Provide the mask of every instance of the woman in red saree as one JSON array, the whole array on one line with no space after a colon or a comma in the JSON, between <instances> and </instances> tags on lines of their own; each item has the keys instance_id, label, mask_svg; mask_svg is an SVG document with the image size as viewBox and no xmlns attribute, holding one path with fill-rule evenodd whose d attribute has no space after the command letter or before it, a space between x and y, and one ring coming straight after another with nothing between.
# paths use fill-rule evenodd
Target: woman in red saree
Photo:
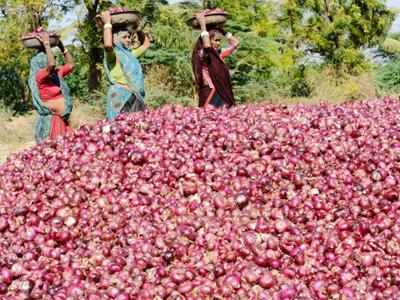
<instances>
[{"instance_id":1,"label":"woman in red saree","mask_svg":"<svg viewBox=\"0 0 400 300\"><path fill-rule=\"evenodd\" d=\"M63 79L73 71L74 65L73 59L68 50L64 48L63 44L59 41L58 46L64 55L65 63L59 67L56 67L55 59L50 46L49 37L49 33L42 31L38 31L37 38L43 45L43 49L31 59L31 64L29 84L32 93L33 103L39 115L36 125L35 138L38 143L47 138L54 139L71 131L68 125L68 121L72 108L72 99L69 93L68 87Z\"/></svg>"},{"instance_id":2,"label":"woman in red saree","mask_svg":"<svg viewBox=\"0 0 400 300\"><path fill-rule=\"evenodd\" d=\"M221 41L224 36L224 31L220 28L215 28L207 31L204 12L196 15L201 27L202 32L194 48L192 55L192 66L198 91L199 101L199 107L206 107L211 104L215 107L230 107L234 105L235 101L233 93L231 80L228 68L224 62L225 58L232 54L239 45L239 41L229 33L225 35L228 39L229 47L221 50L220 45Z\"/></svg>"}]
</instances>

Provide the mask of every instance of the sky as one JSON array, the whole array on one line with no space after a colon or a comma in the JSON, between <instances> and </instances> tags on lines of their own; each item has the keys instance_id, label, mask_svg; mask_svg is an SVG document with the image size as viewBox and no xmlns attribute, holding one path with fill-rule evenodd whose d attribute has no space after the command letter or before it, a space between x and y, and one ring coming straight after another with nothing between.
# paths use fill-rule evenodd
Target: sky
<instances>
[{"instance_id":1,"label":"sky","mask_svg":"<svg viewBox=\"0 0 400 300\"><path fill-rule=\"evenodd\" d=\"M400 31L400 15L398 14L396 19L393 25L391 30L392 32L396 32ZM388 7L393 8L395 8L400 9L400 0L388 0L387 3Z\"/></svg>"}]
</instances>

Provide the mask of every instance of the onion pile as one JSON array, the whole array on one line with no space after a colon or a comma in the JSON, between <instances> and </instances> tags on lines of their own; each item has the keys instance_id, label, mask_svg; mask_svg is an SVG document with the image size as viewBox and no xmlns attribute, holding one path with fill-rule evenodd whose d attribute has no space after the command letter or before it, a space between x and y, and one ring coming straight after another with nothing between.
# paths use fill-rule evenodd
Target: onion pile
<instances>
[{"instance_id":1,"label":"onion pile","mask_svg":"<svg viewBox=\"0 0 400 300\"><path fill-rule=\"evenodd\" d=\"M276 106L268 104L241 106L226 110L202 109L167 106L155 111L122 115L112 122L102 121L94 125L85 125L72 134L56 141L48 141L11 157L0 168L0 298L5 300L32 299L52 300L99 299L270 299L277 300L336 299L357 300L400 299L400 116L400 102L387 98L337 106Z\"/></svg>"}]
</instances>

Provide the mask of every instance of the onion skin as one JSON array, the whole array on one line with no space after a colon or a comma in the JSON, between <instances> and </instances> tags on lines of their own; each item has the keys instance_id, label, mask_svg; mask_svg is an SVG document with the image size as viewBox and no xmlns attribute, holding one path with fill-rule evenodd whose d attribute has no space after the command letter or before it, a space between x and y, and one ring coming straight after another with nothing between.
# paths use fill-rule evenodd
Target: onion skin
<instances>
[{"instance_id":1,"label":"onion skin","mask_svg":"<svg viewBox=\"0 0 400 300\"><path fill-rule=\"evenodd\" d=\"M385 98L332 106L327 104L282 106L269 104L245 105L222 110L193 108L167 105L157 110L118 116L115 120L86 125L56 141L46 141L23 152L12 155L0 168L0 299L104 300L161 299L264 299L283 300L306 299L352 299L357 300L400 299L400 189L400 139L398 115L400 103L397 99Z\"/></svg>"}]
</instances>

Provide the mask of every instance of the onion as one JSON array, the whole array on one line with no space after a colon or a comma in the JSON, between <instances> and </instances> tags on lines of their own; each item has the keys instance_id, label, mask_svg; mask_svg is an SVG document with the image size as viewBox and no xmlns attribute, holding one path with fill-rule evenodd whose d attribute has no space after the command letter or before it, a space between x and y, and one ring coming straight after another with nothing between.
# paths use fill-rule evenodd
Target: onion
<instances>
[{"instance_id":1,"label":"onion","mask_svg":"<svg viewBox=\"0 0 400 300\"><path fill-rule=\"evenodd\" d=\"M95 300L166 299L272 299L277 300L302 299L399 299L400 271L400 206L398 184L400 180L400 138L398 116L400 104L396 99L385 98L332 106L326 104L285 106L266 104L237 106L230 109L201 109L168 105L154 111L120 115L114 120L87 125L56 141L49 140L10 157L0 168L0 299L52 299L56 300L83 299Z\"/></svg>"},{"instance_id":2,"label":"onion","mask_svg":"<svg viewBox=\"0 0 400 300\"><path fill-rule=\"evenodd\" d=\"M240 289L241 285L240 283L240 279L239 277L234 275L231 275L227 277L225 281L226 286L233 289Z\"/></svg>"},{"instance_id":3,"label":"onion","mask_svg":"<svg viewBox=\"0 0 400 300\"><path fill-rule=\"evenodd\" d=\"M2 268L0 274L1 282L7 285L11 283L13 279L12 271L5 268Z\"/></svg>"},{"instance_id":4,"label":"onion","mask_svg":"<svg viewBox=\"0 0 400 300\"><path fill-rule=\"evenodd\" d=\"M240 194L236 196L235 201L239 208L242 209L248 205L248 200L247 196L243 194Z\"/></svg>"},{"instance_id":5,"label":"onion","mask_svg":"<svg viewBox=\"0 0 400 300\"><path fill-rule=\"evenodd\" d=\"M279 299L284 300L291 300L296 298L297 292L295 288L291 286L284 286L279 293Z\"/></svg>"},{"instance_id":6,"label":"onion","mask_svg":"<svg viewBox=\"0 0 400 300\"><path fill-rule=\"evenodd\" d=\"M288 229L288 225L286 221L284 220L277 220L275 224L275 228L278 233L282 233L286 231Z\"/></svg>"},{"instance_id":7,"label":"onion","mask_svg":"<svg viewBox=\"0 0 400 300\"><path fill-rule=\"evenodd\" d=\"M1 232L7 229L8 225L8 222L6 218L1 216L0 217L0 232Z\"/></svg>"},{"instance_id":8,"label":"onion","mask_svg":"<svg viewBox=\"0 0 400 300\"><path fill-rule=\"evenodd\" d=\"M270 289L270 288L274 287L275 283L275 279L271 273L267 272L268 273L264 273L259 279L258 284L262 287L266 289Z\"/></svg>"}]
</instances>

